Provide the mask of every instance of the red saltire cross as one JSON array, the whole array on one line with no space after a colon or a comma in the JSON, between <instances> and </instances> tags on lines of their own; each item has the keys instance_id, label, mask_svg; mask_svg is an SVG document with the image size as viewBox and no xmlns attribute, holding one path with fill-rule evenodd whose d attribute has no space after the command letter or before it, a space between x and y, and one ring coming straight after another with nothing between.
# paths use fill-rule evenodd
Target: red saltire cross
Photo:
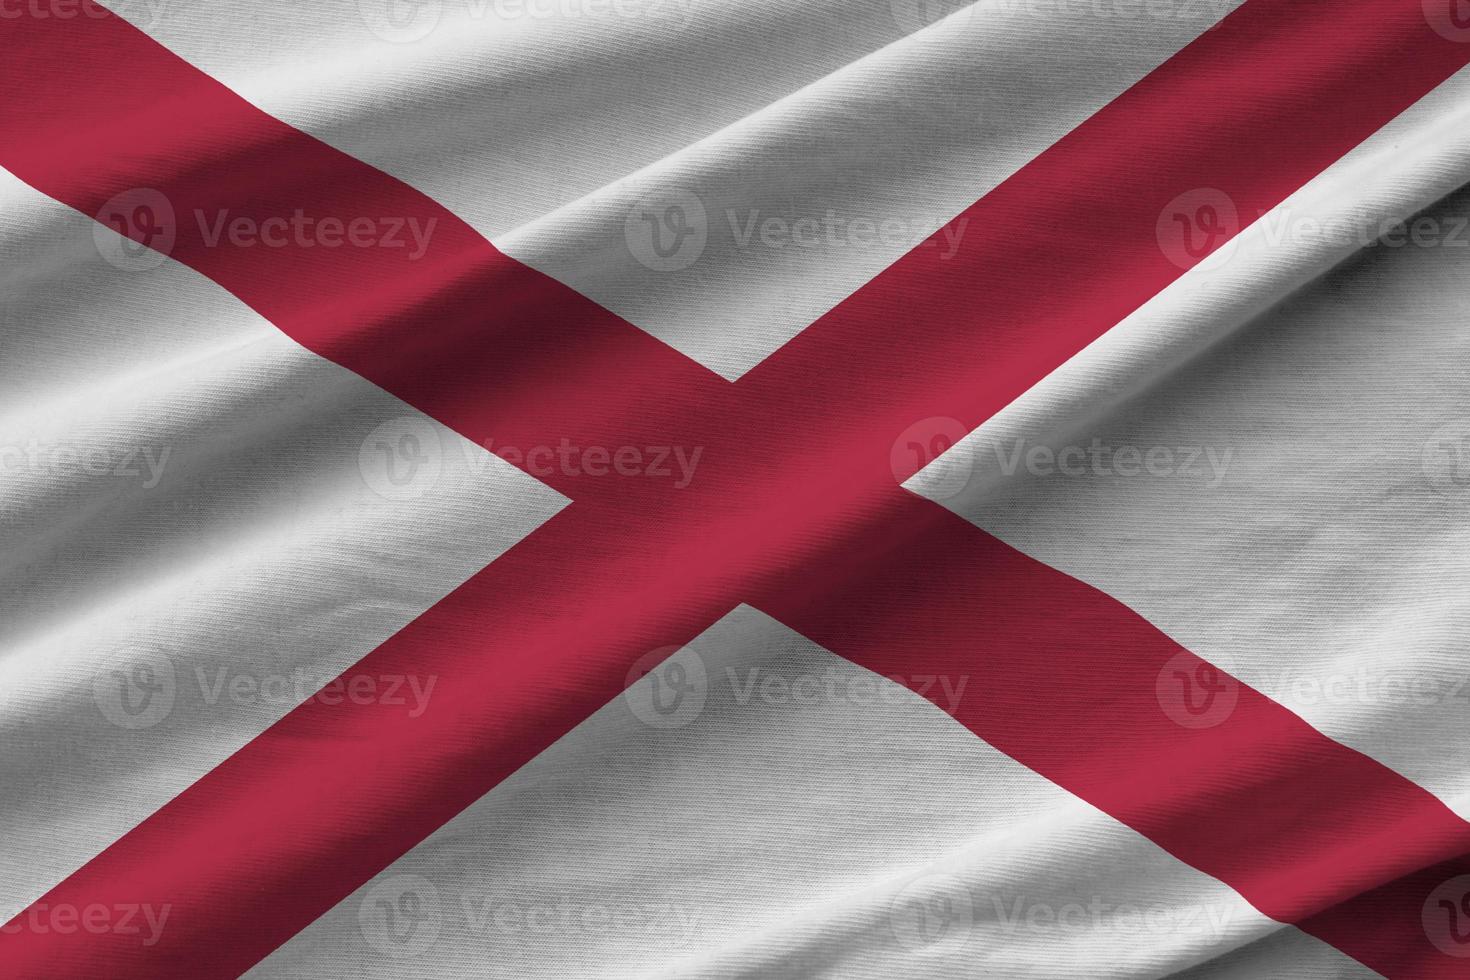
<instances>
[{"instance_id":1,"label":"red saltire cross","mask_svg":"<svg viewBox=\"0 0 1470 980\"><path fill-rule=\"evenodd\" d=\"M622 691L632 668L651 651L685 643L744 601L847 659L885 675L971 677L955 717L986 741L1236 890L1269 917L1294 923L1390 977L1459 977L1462 967L1425 938L1420 909L1434 886L1469 869L1470 827L1415 783L1320 734L1283 707L1235 681L1236 709L1217 727L1185 729L1161 711L1154 685L1164 665L1187 652L1119 602L1016 551L896 482L888 459L895 437L918 420L951 416L973 426L988 418L1182 274L1158 248L1155 223L1169 201L1200 187L1226 193L1246 216L1266 211L1470 61L1470 47L1431 29L1420 0L1250 1L970 208L966 247L951 262L918 247L732 385L553 280L510 260L428 197L269 117L114 16L1 20L0 164L37 189L91 216L122 191L156 187L182 213L373 215L438 219L428 256L411 263L401 250L210 247L181 223L171 256L216 281L304 346L358 373L478 443L704 446L696 483L682 491L651 480L550 477L573 502L350 670L349 675L438 674L434 705L417 720L390 706L303 704L54 888L40 903L171 905L162 941L145 949L131 936L25 932L0 936L0 962L8 976L232 977L253 965Z\"/></svg>"}]
</instances>

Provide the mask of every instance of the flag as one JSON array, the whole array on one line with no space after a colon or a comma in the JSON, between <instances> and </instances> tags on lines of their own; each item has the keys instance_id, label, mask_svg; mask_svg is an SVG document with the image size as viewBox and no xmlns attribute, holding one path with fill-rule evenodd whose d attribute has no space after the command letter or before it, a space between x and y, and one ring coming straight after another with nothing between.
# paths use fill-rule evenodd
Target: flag
<instances>
[{"instance_id":1,"label":"flag","mask_svg":"<svg viewBox=\"0 0 1470 980\"><path fill-rule=\"evenodd\" d=\"M0 768L0 971L18 977L970 978L1454 978L1470 963L1465 517L1470 500L1470 196L1470 10L1457 0L978 0L333 0L317 4L172 0L0 1L0 537Z\"/></svg>"}]
</instances>

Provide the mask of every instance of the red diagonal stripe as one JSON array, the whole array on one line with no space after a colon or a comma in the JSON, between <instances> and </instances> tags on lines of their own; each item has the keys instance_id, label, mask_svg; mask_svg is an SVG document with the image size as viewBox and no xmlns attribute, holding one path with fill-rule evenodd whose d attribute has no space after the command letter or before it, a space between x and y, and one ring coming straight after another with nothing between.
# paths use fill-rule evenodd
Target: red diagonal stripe
<instances>
[{"instance_id":1,"label":"red diagonal stripe","mask_svg":"<svg viewBox=\"0 0 1470 980\"><path fill-rule=\"evenodd\" d=\"M164 189L173 212L171 257L215 281L306 347L348 368L479 442L492 433L503 443L528 447L564 437L594 445L647 428L662 432L680 417L646 396L653 391L676 395L671 405L713 399L727 387L721 378L561 284L501 254L466 223L424 194L262 112L115 16L97 17L0 18L4 51L3 166L26 182L94 218L118 195L141 188ZM312 218L411 220L432 231L426 253L416 259L409 248L234 247L226 236L209 241L221 222L249 219L258 227L299 210Z\"/></svg>"},{"instance_id":2,"label":"red diagonal stripe","mask_svg":"<svg viewBox=\"0 0 1470 980\"><path fill-rule=\"evenodd\" d=\"M1155 224L1169 202L1184 193L1212 187L1228 194L1245 224L1273 207L1466 64L1469 45L1449 42L1428 28L1419 0L1311 3L1297 0L1253 0L1128 90L966 211L965 246L948 262L936 247L916 248L739 380L749 398L773 400L800 389L815 412L832 414L859 390L895 435L911 421L943 415L978 424L999 411L1087 344L1139 307L1184 273L1159 247Z\"/></svg>"},{"instance_id":3,"label":"red diagonal stripe","mask_svg":"<svg viewBox=\"0 0 1470 980\"><path fill-rule=\"evenodd\" d=\"M1297 918L1463 847L1463 828L1427 794L1247 691L1246 727L1189 738L1164 728L1137 683L1176 646L1118 604L895 490L885 462L890 439L913 418L950 413L976 421L1001 406L1173 278L1151 240L1161 204L1206 172L1239 201L1268 208L1462 64L1467 52L1432 34L1406 0L1382 0L1342 12L1256 0L976 206L991 238L949 267L910 257L732 390L536 274L520 271L462 229L421 269L357 256L269 267L289 288L229 250L176 249L297 337L468 432L569 434L587 442L628 427L710 450L697 493L657 498L640 487L571 486L576 504L371 656L371 668L443 675L435 709L411 730L379 710L303 706L56 889L47 902L145 901L176 906L171 934L143 952L116 937L17 935L4 944L21 975L89 969L117 976L198 975L201 950L220 974L249 965L612 696L636 651L684 640L740 598L755 598L860 662L893 662L895 631L877 651L833 625L832 597L862 597L897 623L896 603L941 612L993 588L1017 612L986 623L980 658L1011 691L1040 664L1117 694L1112 718L1059 685L1055 703L1015 694L994 700L995 716L965 720L1023 760L1233 885L1261 908ZM151 182L184 203L266 200L265 217L317 201L317 182L353 188L376 207L439 209L378 173L272 122L113 21L7 25L20 49L0 74L29 95L2 107L4 163L34 185L89 212L108 192ZM1384 972L1433 977L1423 936L1408 927L1406 886L1390 887L1312 925ZM1069 768L1035 744L1060 710L1094 750L1116 731L1137 732L1122 752ZM1338 847L1310 774L1317 768L1364 781L1371 810L1350 809L1348 845ZM906 647L929 670L961 652L976 662L974 621L951 612ZM1243 848L1200 802L1253 798L1252 786L1274 794L1258 826L1272 848ZM154 109L160 79L201 135L171 134ZM295 158L310 178L290 194L256 168ZM74 60L98 65L99 86L80 93L56 82ZM547 366L557 341L582 343L630 375L566 356ZM902 547L910 536L956 576L934 581ZM216 155L228 177L218 199L199 175ZM1176 780L1097 779L1098 772L1170 772ZM502 345L513 367L493 375L507 390L481 387ZM1418 836L1367 833L1362 811ZM1361 921L1365 901L1392 909L1376 932ZM1201 100L1231 107L1217 126L1197 115ZM1066 646L1054 638L1057 620L1087 627ZM1092 204L1059 226L1054 201ZM112 127L93 141L68 113ZM1159 150L1151 174L1131 159L1141 147ZM326 196L331 205L362 215L357 196ZM1276 872L1275 856L1303 851L1312 857ZM931 520L951 526L941 541L925 530ZM228 134L245 124L241 158ZM578 385L553 383L564 363Z\"/></svg>"},{"instance_id":4,"label":"red diagonal stripe","mask_svg":"<svg viewBox=\"0 0 1470 980\"><path fill-rule=\"evenodd\" d=\"M1375 761L1332 741L1273 700L1236 681L1228 680L1235 707L1210 728L1186 729L1164 710L1156 692L1157 679L1183 650L1157 629L1104 596L1007 546L950 513L911 497L885 515L886 548L867 536L850 554L836 553L830 567L853 569L846 582L831 573L810 589L800 580L779 584L759 607L834 652L887 677L968 677L969 687L954 716L986 741L1133 828L1184 861L1229 884L1263 913L1301 927L1391 978L1464 977L1464 962L1444 955L1427 941L1420 921L1424 900L1441 881L1470 872L1470 827L1431 794Z\"/></svg>"}]
</instances>

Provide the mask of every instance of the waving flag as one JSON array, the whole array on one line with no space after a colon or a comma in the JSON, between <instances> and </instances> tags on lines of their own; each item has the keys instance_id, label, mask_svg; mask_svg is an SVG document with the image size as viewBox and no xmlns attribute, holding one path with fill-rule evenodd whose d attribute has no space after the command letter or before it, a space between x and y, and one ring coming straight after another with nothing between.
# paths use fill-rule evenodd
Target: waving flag
<instances>
[{"instance_id":1,"label":"waving flag","mask_svg":"<svg viewBox=\"0 0 1470 980\"><path fill-rule=\"evenodd\" d=\"M1460 0L742 0L209 0L0 0L0 556L1 974L19 977L975 978L1455 978L1470 972L1470 559L1470 195L1470 9Z\"/></svg>"}]
</instances>

